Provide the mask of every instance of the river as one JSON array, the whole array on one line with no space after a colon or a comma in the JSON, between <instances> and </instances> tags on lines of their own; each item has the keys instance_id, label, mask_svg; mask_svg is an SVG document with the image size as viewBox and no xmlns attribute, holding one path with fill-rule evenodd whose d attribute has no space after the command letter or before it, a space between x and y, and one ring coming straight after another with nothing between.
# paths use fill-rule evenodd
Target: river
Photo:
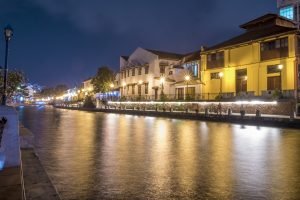
<instances>
[{"instance_id":1,"label":"river","mask_svg":"<svg viewBox=\"0 0 300 200\"><path fill-rule=\"evenodd\" d=\"M300 130L265 127L245 126L234 124L205 122L199 121L112 114L57 109L45 106L34 106L30 107L18 107L20 121L34 133L36 150L46 170L62 198L67 200L76 199L237 199L300 199Z\"/></svg>"}]
</instances>

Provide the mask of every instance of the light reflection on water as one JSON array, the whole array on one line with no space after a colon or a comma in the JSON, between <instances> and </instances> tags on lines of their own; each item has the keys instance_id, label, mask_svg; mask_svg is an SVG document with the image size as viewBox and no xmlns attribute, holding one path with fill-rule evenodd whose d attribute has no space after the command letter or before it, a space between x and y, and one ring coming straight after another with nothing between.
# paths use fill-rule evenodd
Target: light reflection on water
<instances>
[{"instance_id":1,"label":"light reflection on water","mask_svg":"<svg viewBox=\"0 0 300 200\"><path fill-rule=\"evenodd\" d=\"M198 199L300 199L300 135L299 130L271 128L234 125L222 123L210 123L197 121L123 115L84 112L54 109L49 107L41 108L25 107L19 109L20 119L24 125L33 131L38 152L45 167L61 195L65 199L175 199L179 198Z\"/></svg>"}]
</instances>

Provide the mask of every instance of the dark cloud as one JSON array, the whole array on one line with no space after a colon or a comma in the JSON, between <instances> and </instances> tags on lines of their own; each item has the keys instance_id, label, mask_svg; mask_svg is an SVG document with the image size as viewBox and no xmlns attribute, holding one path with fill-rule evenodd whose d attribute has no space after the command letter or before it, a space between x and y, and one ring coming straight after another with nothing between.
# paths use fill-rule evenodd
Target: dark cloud
<instances>
[{"instance_id":1,"label":"dark cloud","mask_svg":"<svg viewBox=\"0 0 300 200\"><path fill-rule=\"evenodd\" d=\"M22 68L28 75L30 80L39 82L43 84L56 84L56 82L65 82L72 85L94 74L99 66L103 64L118 68L119 56L129 54L138 46L150 48L184 53L199 49L201 45L211 45L239 33L238 25L268 12L276 12L276 0L251 0L246 1L236 0L225 1L221 0L189 0L185 1L179 0L112 0L108 1L98 0L87 0L83 1L71 0L0 0L0 24L2 29L8 21L15 29L15 36L11 45L11 51L10 64ZM0 47L0 63L3 58L3 53Z\"/></svg>"}]
</instances>

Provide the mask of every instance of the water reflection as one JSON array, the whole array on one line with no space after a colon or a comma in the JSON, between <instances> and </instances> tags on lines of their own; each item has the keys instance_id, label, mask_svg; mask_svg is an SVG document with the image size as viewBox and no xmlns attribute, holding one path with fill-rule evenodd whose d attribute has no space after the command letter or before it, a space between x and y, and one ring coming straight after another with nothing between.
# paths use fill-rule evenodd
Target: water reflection
<instances>
[{"instance_id":1,"label":"water reflection","mask_svg":"<svg viewBox=\"0 0 300 200\"><path fill-rule=\"evenodd\" d=\"M176 199L181 198L196 199L297 199L300 195L300 177L299 173L300 163L300 135L298 130L246 126L234 125L222 123L210 123L188 120L182 120L124 115L95 113L53 109L49 107L25 107L19 109L20 119L35 135L37 150L46 169L55 184L63 199Z\"/></svg>"}]
</instances>

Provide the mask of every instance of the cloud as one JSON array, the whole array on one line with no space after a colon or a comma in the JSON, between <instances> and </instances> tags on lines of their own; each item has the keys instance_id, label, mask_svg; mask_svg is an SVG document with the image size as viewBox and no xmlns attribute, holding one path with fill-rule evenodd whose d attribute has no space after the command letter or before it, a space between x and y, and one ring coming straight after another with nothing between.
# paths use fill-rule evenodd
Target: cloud
<instances>
[{"instance_id":1,"label":"cloud","mask_svg":"<svg viewBox=\"0 0 300 200\"><path fill-rule=\"evenodd\" d=\"M217 1L213 0L208 1L204 4L201 4L199 0L192 0L185 2L178 0L164 0L166 1L154 0L145 1L137 0L130 0L126 1L116 0L107 1L99 0L87 0L83 1L65 0L29 0L33 3L43 9L49 14L59 19L67 20L82 31L89 33L98 33L108 29L120 34L130 32L133 30L148 30L159 27L163 24L166 25L161 29L168 29L171 25L173 29L184 24L184 20L189 16L183 16L188 12L190 16L198 20L202 20L200 16L213 11ZM174 24L174 19L176 19L180 24Z\"/></svg>"}]
</instances>

